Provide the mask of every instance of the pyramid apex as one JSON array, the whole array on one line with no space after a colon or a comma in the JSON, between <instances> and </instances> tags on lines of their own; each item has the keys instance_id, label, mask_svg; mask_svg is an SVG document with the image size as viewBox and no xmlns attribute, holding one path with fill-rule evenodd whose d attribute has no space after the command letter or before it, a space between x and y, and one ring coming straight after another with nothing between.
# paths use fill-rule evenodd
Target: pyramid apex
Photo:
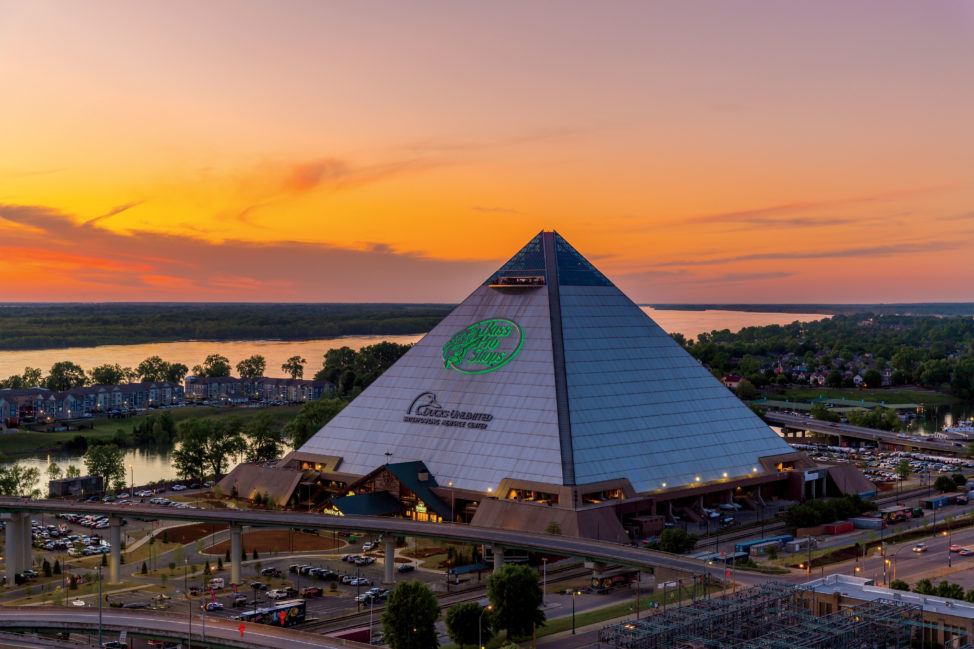
<instances>
[{"instance_id":1,"label":"pyramid apex","mask_svg":"<svg viewBox=\"0 0 974 649\"><path fill-rule=\"evenodd\" d=\"M524 288L537 287L553 283L564 286L612 286L611 282L555 230L542 230L483 283L496 289L517 287Z\"/></svg>"}]
</instances>

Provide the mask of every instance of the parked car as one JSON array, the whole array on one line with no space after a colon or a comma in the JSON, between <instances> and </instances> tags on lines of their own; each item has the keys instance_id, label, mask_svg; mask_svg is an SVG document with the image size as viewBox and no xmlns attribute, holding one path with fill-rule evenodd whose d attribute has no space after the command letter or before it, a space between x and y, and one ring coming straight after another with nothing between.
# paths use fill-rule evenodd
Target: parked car
<instances>
[{"instance_id":1,"label":"parked car","mask_svg":"<svg viewBox=\"0 0 974 649\"><path fill-rule=\"evenodd\" d=\"M301 589L300 594L304 597L314 597L321 596L323 593L322 589L318 587L308 587Z\"/></svg>"},{"instance_id":2,"label":"parked car","mask_svg":"<svg viewBox=\"0 0 974 649\"><path fill-rule=\"evenodd\" d=\"M202 609L208 612L212 611L221 610L224 608L223 604L219 602L207 602L202 605Z\"/></svg>"},{"instance_id":3,"label":"parked car","mask_svg":"<svg viewBox=\"0 0 974 649\"><path fill-rule=\"evenodd\" d=\"M175 491L181 491L186 489L188 488L184 485L180 484L177 484L172 486L172 490Z\"/></svg>"},{"instance_id":4,"label":"parked car","mask_svg":"<svg viewBox=\"0 0 974 649\"><path fill-rule=\"evenodd\" d=\"M974 555L974 550L973 550L969 548L963 548L958 552L959 556L963 556L965 557Z\"/></svg>"},{"instance_id":5,"label":"parked car","mask_svg":"<svg viewBox=\"0 0 974 649\"><path fill-rule=\"evenodd\" d=\"M241 594L233 596L232 602L232 606L236 607L246 605L248 601L247 597Z\"/></svg>"},{"instance_id":6,"label":"parked car","mask_svg":"<svg viewBox=\"0 0 974 649\"><path fill-rule=\"evenodd\" d=\"M404 573L411 572L415 570L415 566L411 564L402 564L397 567L397 571L400 573Z\"/></svg>"}]
</instances>

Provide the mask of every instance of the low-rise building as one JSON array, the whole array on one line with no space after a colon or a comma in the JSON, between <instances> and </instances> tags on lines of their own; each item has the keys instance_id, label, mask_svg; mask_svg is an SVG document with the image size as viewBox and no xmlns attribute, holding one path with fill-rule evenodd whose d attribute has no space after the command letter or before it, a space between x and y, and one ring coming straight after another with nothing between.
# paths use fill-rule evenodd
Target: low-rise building
<instances>
[{"instance_id":1,"label":"low-rise building","mask_svg":"<svg viewBox=\"0 0 974 649\"><path fill-rule=\"evenodd\" d=\"M65 478L49 481L49 493L56 497L63 497L70 496L77 497L82 496L101 495L104 490L103 477L98 475L88 475L79 477Z\"/></svg>"}]
</instances>

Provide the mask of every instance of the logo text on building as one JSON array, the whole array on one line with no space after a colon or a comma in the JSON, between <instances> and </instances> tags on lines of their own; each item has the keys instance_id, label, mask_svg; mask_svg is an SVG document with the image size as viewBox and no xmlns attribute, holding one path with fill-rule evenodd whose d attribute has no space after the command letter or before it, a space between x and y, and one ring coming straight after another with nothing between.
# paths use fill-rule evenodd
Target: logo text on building
<instances>
[{"instance_id":1,"label":"logo text on building","mask_svg":"<svg viewBox=\"0 0 974 649\"><path fill-rule=\"evenodd\" d=\"M455 333L443 347L444 367L466 374L483 374L500 368L517 356L523 344L523 332L518 324L505 319L490 319L475 323Z\"/></svg>"},{"instance_id":2,"label":"logo text on building","mask_svg":"<svg viewBox=\"0 0 974 649\"><path fill-rule=\"evenodd\" d=\"M446 408L439 403L435 394L431 392L424 392L414 399L403 418L403 422L458 428L486 429L493 417L491 413L477 412Z\"/></svg>"}]
</instances>

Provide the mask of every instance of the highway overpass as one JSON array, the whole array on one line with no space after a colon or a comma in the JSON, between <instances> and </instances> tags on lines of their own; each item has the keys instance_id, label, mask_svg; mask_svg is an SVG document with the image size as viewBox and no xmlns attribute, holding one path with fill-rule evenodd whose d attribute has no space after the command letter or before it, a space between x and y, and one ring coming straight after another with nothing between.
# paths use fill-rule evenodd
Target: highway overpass
<instances>
[{"instance_id":1,"label":"highway overpass","mask_svg":"<svg viewBox=\"0 0 974 649\"><path fill-rule=\"evenodd\" d=\"M117 583L120 563L118 522L122 518L228 524L231 531L231 582L240 583L240 532L243 526L320 529L331 531L357 531L383 535L386 540L385 582L394 582L393 536L405 536L490 545L494 548L495 566L502 562L504 549L527 550L646 570L662 568L680 573L721 577L724 571L700 561L672 554L590 539L515 531L451 523L427 523L397 518L364 516L344 517L310 513L232 509L183 509L153 505L69 504L55 501L0 498L0 512L8 522L6 554L8 573L21 564L26 552L29 559L29 541L25 550L24 534L29 540L29 519L32 514L54 514L67 511L77 514L105 514L113 519L109 532L112 546L110 569L111 581Z\"/></svg>"},{"instance_id":2,"label":"highway overpass","mask_svg":"<svg viewBox=\"0 0 974 649\"><path fill-rule=\"evenodd\" d=\"M269 647L303 649L367 649L369 645L315 634L261 624L242 622L207 616L205 624L205 638L198 609L195 615L166 612L104 608L101 613L101 624L106 640L116 637L123 631L130 637L186 642L191 635L193 647L216 649L265 649ZM99 627L99 612L97 608L58 607L24 607L0 607L0 628L7 632L41 632L50 633L65 632L97 635Z\"/></svg>"},{"instance_id":3,"label":"highway overpass","mask_svg":"<svg viewBox=\"0 0 974 649\"><path fill-rule=\"evenodd\" d=\"M889 450L898 450L946 456L957 456L963 453L964 447L958 447L944 440L929 441L920 437L841 423L835 423L814 419L808 416L794 415L777 412L767 412L762 416L769 424L781 426L788 441L802 442L802 438L795 434L799 432L810 432L835 438L838 446L846 439L851 438L876 442L881 448Z\"/></svg>"}]
</instances>

